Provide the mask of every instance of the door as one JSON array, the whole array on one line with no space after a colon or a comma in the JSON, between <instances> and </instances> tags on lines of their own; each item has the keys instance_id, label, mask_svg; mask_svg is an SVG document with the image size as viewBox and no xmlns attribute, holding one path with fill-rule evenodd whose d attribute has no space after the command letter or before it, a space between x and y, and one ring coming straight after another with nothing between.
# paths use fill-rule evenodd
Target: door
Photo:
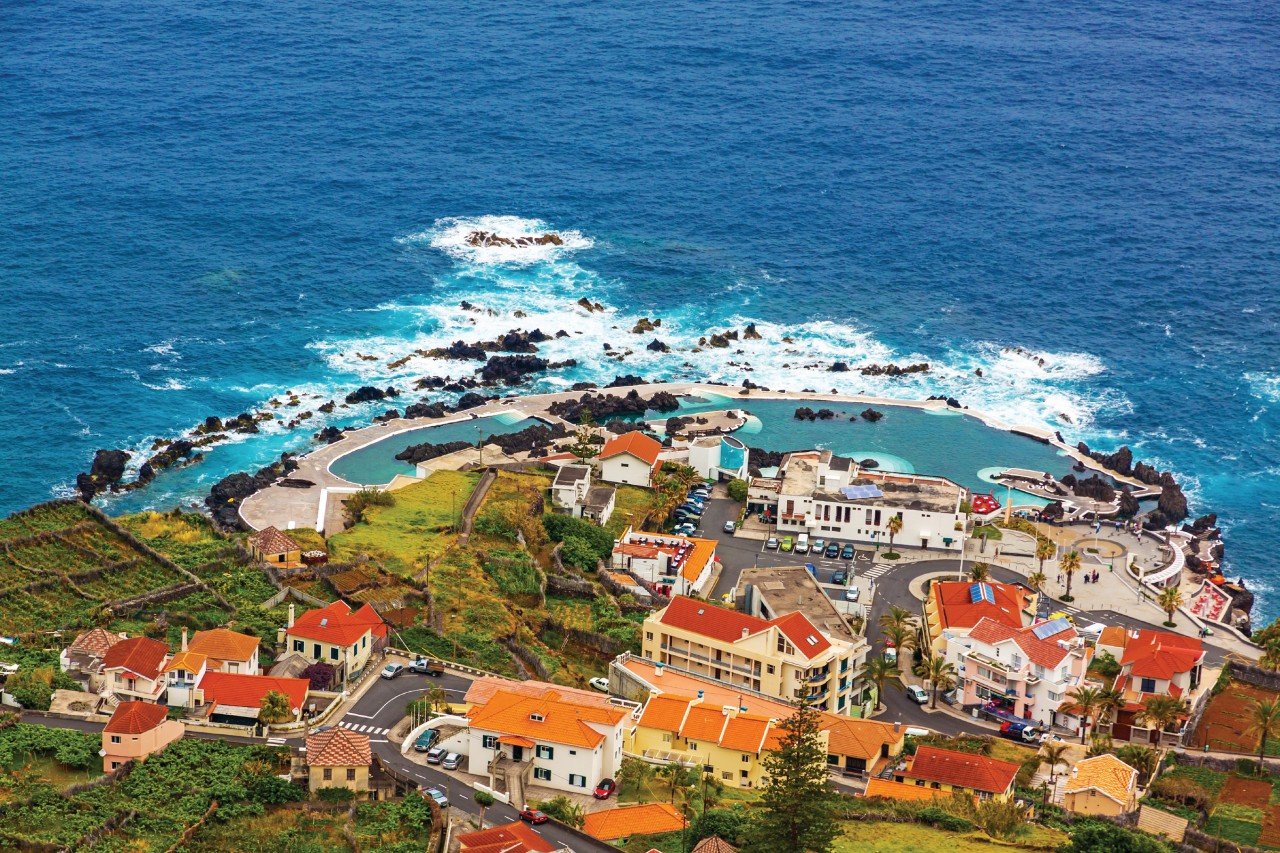
<instances>
[{"instance_id":1,"label":"door","mask_svg":"<svg viewBox=\"0 0 1280 853\"><path fill-rule=\"evenodd\" d=\"M512 756L514 761L519 762L523 760L524 749L522 746L514 745L512 747Z\"/></svg>"}]
</instances>

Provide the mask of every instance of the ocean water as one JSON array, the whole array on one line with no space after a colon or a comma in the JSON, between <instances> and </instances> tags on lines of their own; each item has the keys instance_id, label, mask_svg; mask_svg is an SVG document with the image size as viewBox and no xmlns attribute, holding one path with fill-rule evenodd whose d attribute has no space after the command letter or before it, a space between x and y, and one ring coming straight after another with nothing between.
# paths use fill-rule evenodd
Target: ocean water
<instances>
[{"instance_id":1,"label":"ocean water","mask_svg":"<svg viewBox=\"0 0 1280 853\"><path fill-rule=\"evenodd\" d=\"M547 358L578 358L580 367L532 383L539 390L622 372L919 397L943 392L1013 423L1043 423L1104 449L1122 444L1184 479L1196 512L1217 511L1227 533L1229 570L1260 590L1259 616L1280 614L1272 539L1280 520L1280 145L1280 12L1274 4L1118 2L1043 4L720 2L649 4L266 4L139 4L17 0L0 17L0 511L63 494L100 446L141 451L211 415L233 415L293 389L311 406L365 382L386 385L475 366L414 358L398 370L387 364L415 349L522 328L570 334L544 347ZM219 446L203 462L107 505L110 510L190 503L226 472L262 464L327 423L356 423L387 407L364 406ZM563 248L473 251L461 238L475 227L513 234L555 229L567 237ZM895 379L825 371L832 362L930 361L930 373ZM752 321L765 340L691 354L698 337ZM658 318L671 354L650 353L629 329L641 317ZM605 356L603 343L635 351L619 363ZM574 304L584 294L607 309L590 315ZM464 299L494 314L460 311Z\"/></svg>"}]
</instances>

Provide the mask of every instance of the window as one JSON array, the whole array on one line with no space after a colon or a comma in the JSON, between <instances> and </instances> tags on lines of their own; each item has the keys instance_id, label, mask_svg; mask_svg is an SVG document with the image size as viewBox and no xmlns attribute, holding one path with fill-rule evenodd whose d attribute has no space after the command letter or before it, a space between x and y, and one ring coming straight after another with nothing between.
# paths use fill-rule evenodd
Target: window
<instances>
[{"instance_id":1,"label":"window","mask_svg":"<svg viewBox=\"0 0 1280 853\"><path fill-rule=\"evenodd\" d=\"M110 742L113 744L121 744L121 737L113 734L110 738Z\"/></svg>"},{"instance_id":2,"label":"window","mask_svg":"<svg viewBox=\"0 0 1280 853\"><path fill-rule=\"evenodd\" d=\"M118 768L121 764L121 762L114 761L112 762L111 763L111 769L114 770Z\"/></svg>"},{"instance_id":3,"label":"window","mask_svg":"<svg viewBox=\"0 0 1280 853\"><path fill-rule=\"evenodd\" d=\"M544 721L544 716L539 713L532 713L528 716L530 720L536 722L540 722Z\"/></svg>"},{"instance_id":4,"label":"window","mask_svg":"<svg viewBox=\"0 0 1280 853\"><path fill-rule=\"evenodd\" d=\"M534 778L544 781L550 781L552 775L550 769L534 767L533 774Z\"/></svg>"},{"instance_id":5,"label":"window","mask_svg":"<svg viewBox=\"0 0 1280 853\"><path fill-rule=\"evenodd\" d=\"M867 525L873 525L873 511L870 507L865 510L865 519L864 523Z\"/></svg>"},{"instance_id":6,"label":"window","mask_svg":"<svg viewBox=\"0 0 1280 853\"><path fill-rule=\"evenodd\" d=\"M239 662L227 662L227 672L232 673L239 673Z\"/></svg>"},{"instance_id":7,"label":"window","mask_svg":"<svg viewBox=\"0 0 1280 853\"><path fill-rule=\"evenodd\" d=\"M695 752L699 749L697 743L689 741L687 745L689 750Z\"/></svg>"},{"instance_id":8,"label":"window","mask_svg":"<svg viewBox=\"0 0 1280 853\"><path fill-rule=\"evenodd\" d=\"M339 651L337 647L330 648L330 655L331 659L335 661L339 659Z\"/></svg>"},{"instance_id":9,"label":"window","mask_svg":"<svg viewBox=\"0 0 1280 853\"><path fill-rule=\"evenodd\" d=\"M554 751L553 747L541 745L536 747L535 753L538 758L550 760L554 759Z\"/></svg>"},{"instance_id":10,"label":"window","mask_svg":"<svg viewBox=\"0 0 1280 853\"><path fill-rule=\"evenodd\" d=\"M648 640L652 640L653 638L653 633L651 632L646 632L646 637L644 637Z\"/></svg>"},{"instance_id":11,"label":"window","mask_svg":"<svg viewBox=\"0 0 1280 853\"><path fill-rule=\"evenodd\" d=\"M361 647L367 647L368 643L368 634L362 637L361 642Z\"/></svg>"},{"instance_id":12,"label":"window","mask_svg":"<svg viewBox=\"0 0 1280 853\"><path fill-rule=\"evenodd\" d=\"M770 664L766 665L766 669L767 673L771 675L775 674L775 669L774 665Z\"/></svg>"},{"instance_id":13,"label":"window","mask_svg":"<svg viewBox=\"0 0 1280 853\"><path fill-rule=\"evenodd\" d=\"M348 768L346 771L346 779L349 781L354 781L356 778L356 772L355 768Z\"/></svg>"},{"instance_id":14,"label":"window","mask_svg":"<svg viewBox=\"0 0 1280 853\"><path fill-rule=\"evenodd\" d=\"M1151 678L1147 678L1143 677L1141 681L1141 692L1146 693L1154 693L1156 690L1156 686L1155 679Z\"/></svg>"},{"instance_id":15,"label":"window","mask_svg":"<svg viewBox=\"0 0 1280 853\"><path fill-rule=\"evenodd\" d=\"M721 774L721 778L724 780L732 780L732 773L728 771L723 771Z\"/></svg>"},{"instance_id":16,"label":"window","mask_svg":"<svg viewBox=\"0 0 1280 853\"><path fill-rule=\"evenodd\" d=\"M664 743L671 743L671 733L665 733L661 736Z\"/></svg>"},{"instance_id":17,"label":"window","mask_svg":"<svg viewBox=\"0 0 1280 853\"><path fill-rule=\"evenodd\" d=\"M325 767L327 768L323 768L322 774L322 778L326 781L330 781L332 778L332 768Z\"/></svg>"},{"instance_id":18,"label":"window","mask_svg":"<svg viewBox=\"0 0 1280 853\"><path fill-rule=\"evenodd\" d=\"M305 643L301 640L294 639L293 644L293 651L300 653L304 653Z\"/></svg>"},{"instance_id":19,"label":"window","mask_svg":"<svg viewBox=\"0 0 1280 853\"><path fill-rule=\"evenodd\" d=\"M357 655L359 650L359 643L353 645L351 648L351 652L352 656Z\"/></svg>"},{"instance_id":20,"label":"window","mask_svg":"<svg viewBox=\"0 0 1280 853\"><path fill-rule=\"evenodd\" d=\"M569 755L573 756L577 756L577 751L572 749L570 750L569 751Z\"/></svg>"},{"instance_id":21,"label":"window","mask_svg":"<svg viewBox=\"0 0 1280 853\"><path fill-rule=\"evenodd\" d=\"M749 763L751 759L751 755L743 753L740 760L744 763Z\"/></svg>"},{"instance_id":22,"label":"window","mask_svg":"<svg viewBox=\"0 0 1280 853\"><path fill-rule=\"evenodd\" d=\"M749 778L749 771L744 769L740 771L740 778L745 780Z\"/></svg>"},{"instance_id":23,"label":"window","mask_svg":"<svg viewBox=\"0 0 1280 853\"><path fill-rule=\"evenodd\" d=\"M930 787L934 789L940 789L941 786L939 782L931 782Z\"/></svg>"},{"instance_id":24,"label":"window","mask_svg":"<svg viewBox=\"0 0 1280 853\"><path fill-rule=\"evenodd\" d=\"M322 657L322 649L319 643L313 643L313 653L312 657L318 659Z\"/></svg>"},{"instance_id":25,"label":"window","mask_svg":"<svg viewBox=\"0 0 1280 853\"><path fill-rule=\"evenodd\" d=\"M587 780L586 777L578 774L569 774L569 784L572 786L585 788L587 784ZM548 780L550 777L549 770L548 772Z\"/></svg>"},{"instance_id":26,"label":"window","mask_svg":"<svg viewBox=\"0 0 1280 853\"><path fill-rule=\"evenodd\" d=\"M482 747L486 749L491 749L495 748L497 741L496 736L490 735L484 735L482 738Z\"/></svg>"}]
</instances>

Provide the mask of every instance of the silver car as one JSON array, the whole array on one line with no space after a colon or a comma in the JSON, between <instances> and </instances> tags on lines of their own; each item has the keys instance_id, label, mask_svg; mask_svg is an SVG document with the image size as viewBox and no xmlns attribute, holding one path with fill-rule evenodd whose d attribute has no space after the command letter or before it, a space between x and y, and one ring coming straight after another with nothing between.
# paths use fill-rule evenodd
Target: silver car
<instances>
[{"instance_id":1,"label":"silver car","mask_svg":"<svg viewBox=\"0 0 1280 853\"><path fill-rule=\"evenodd\" d=\"M455 752L449 752L445 757L441 765L443 770L457 770L460 764L461 756Z\"/></svg>"}]
</instances>

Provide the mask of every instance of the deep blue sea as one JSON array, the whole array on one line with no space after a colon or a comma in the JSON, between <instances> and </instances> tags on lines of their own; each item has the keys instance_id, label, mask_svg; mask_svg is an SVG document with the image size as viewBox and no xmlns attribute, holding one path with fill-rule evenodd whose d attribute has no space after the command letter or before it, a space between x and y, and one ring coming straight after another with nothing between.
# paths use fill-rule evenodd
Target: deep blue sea
<instances>
[{"instance_id":1,"label":"deep blue sea","mask_svg":"<svg viewBox=\"0 0 1280 853\"><path fill-rule=\"evenodd\" d=\"M1280 574L1272 546L1280 512L1280 6L1262 2L840 3L797 2L302 4L125 3L13 0L0 16L0 511L63 494L100 446L140 450L213 414L228 416L295 389L309 405L365 382L384 385L475 366L414 359L398 370L386 365L417 348L524 327L571 333L543 351L581 364L533 387L629 372L916 396L942 392L1015 423L1044 423L1105 449L1124 444L1185 480L1196 512L1217 510L1227 530L1229 568L1263 590L1259 616L1280 614ZM188 504L220 476L305 444L322 417L293 433L268 429L107 508ZM532 251L472 250L460 238L476 226L511 234L560 230L565 247ZM931 373L902 380L825 372L834 359L852 363L929 360ZM698 336L756 320L766 341L690 355ZM640 316L659 317L671 355L649 353L628 330ZM604 357L603 343L637 350L620 365ZM585 294L609 310L590 315L573 303ZM343 423L366 418L383 407L341 411ZM458 310L464 298L496 315Z\"/></svg>"}]
</instances>

